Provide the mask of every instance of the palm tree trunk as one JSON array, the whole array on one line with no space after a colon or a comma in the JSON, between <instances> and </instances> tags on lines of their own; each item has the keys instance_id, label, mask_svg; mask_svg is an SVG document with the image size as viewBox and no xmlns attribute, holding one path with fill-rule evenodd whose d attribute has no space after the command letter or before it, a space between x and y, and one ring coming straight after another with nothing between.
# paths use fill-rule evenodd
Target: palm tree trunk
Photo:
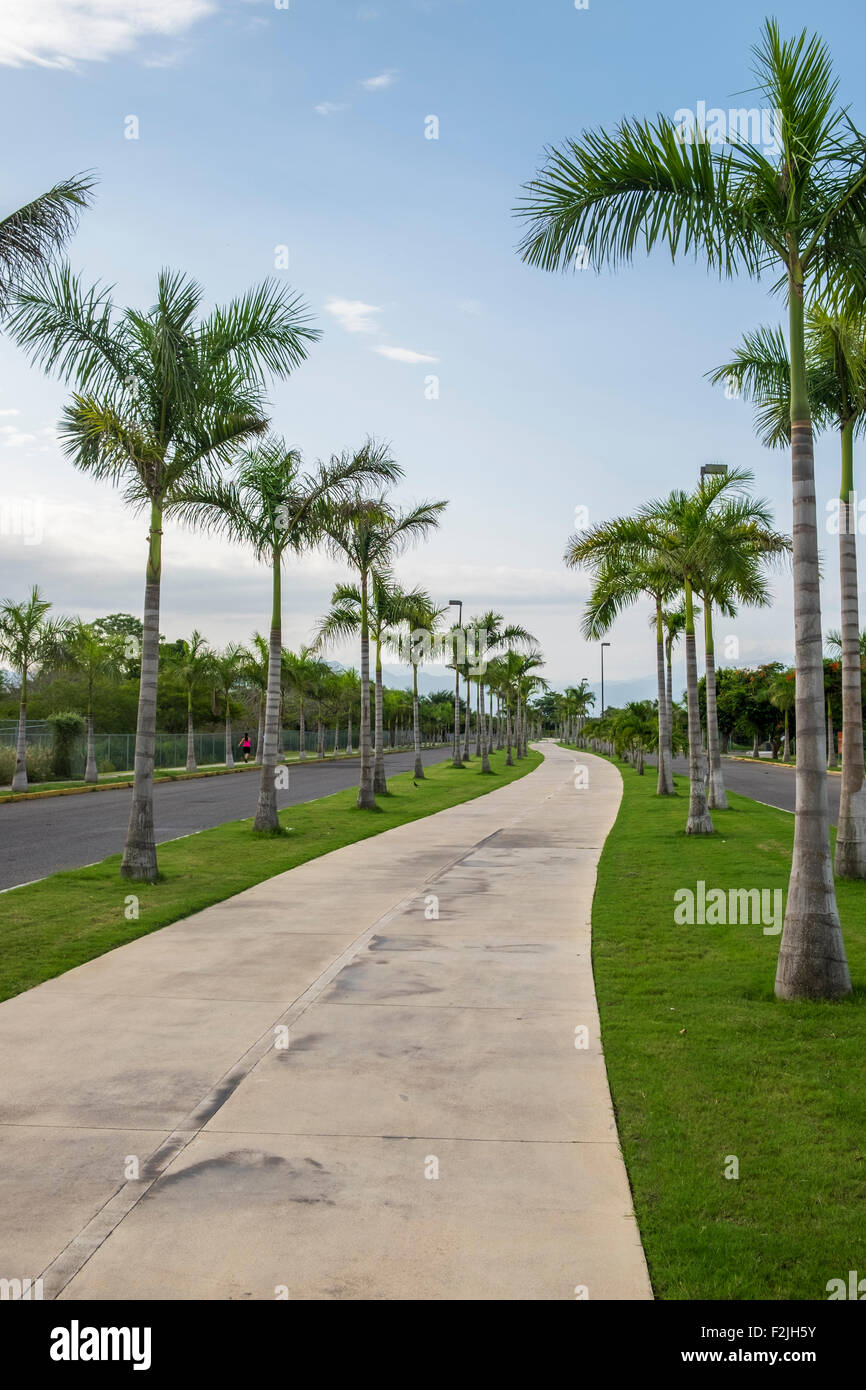
<instances>
[{"instance_id":1,"label":"palm tree trunk","mask_svg":"<svg viewBox=\"0 0 866 1390\"><path fill-rule=\"evenodd\" d=\"M666 693L669 727L672 748L673 730L673 711L672 688L672 641L668 640L666 644Z\"/></svg>"},{"instance_id":2,"label":"palm tree trunk","mask_svg":"<svg viewBox=\"0 0 866 1390\"><path fill-rule=\"evenodd\" d=\"M187 739L187 747L186 772L192 772L196 771L196 767L194 735L194 719L192 707L192 691L190 687L188 692Z\"/></svg>"},{"instance_id":3,"label":"palm tree trunk","mask_svg":"<svg viewBox=\"0 0 866 1390\"><path fill-rule=\"evenodd\" d=\"M827 769L834 769L837 765L837 754L835 734L832 713L831 700L828 693L826 705L826 717L827 721L826 732L826 746L827 752L826 757Z\"/></svg>"},{"instance_id":4,"label":"palm tree trunk","mask_svg":"<svg viewBox=\"0 0 866 1390\"><path fill-rule=\"evenodd\" d=\"M481 771L483 775L491 773L489 757L489 746L487 720L485 708L485 686L483 681L479 681L478 702L478 722L481 733L481 754L482 762Z\"/></svg>"},{"instance_id":5,"label":"palm tree trunk","mask_svg":"<svg viewBox=\"0 0 866 1390\"><path fill-rule=\"evenodd\" d=\"M87 749L85 773L84 779L86 783L94 784L98 782L98 772L95 754L94 721L92 694L91 690L88 700L87 721Z\"/></svg>"},{"instance_id":6,"label":"palm tree trunk","mask_svg":"<svg viewBox=\"0 0 866 1390\"><path fill-rule=\"evenodd\" d=\"M259 765L262 759L263 751L264 711L264 695L260 691L256 749L255 760Z\"/></svg>"},{"instance_id":7,"label":"palm tree trunk","mask_svg":"<svg viewBox=\"0 0 866 1390\"><path fill-rule=\"evenodd\" d=\"M698 686L693 601L693 592L690 582L685 580L686 627L685 632L688 720L690 793L689 811L686 828L686 834L713 834L714 829L708 807L702 764L700 715L698 697Z\"/></svg>"},{"instance_id":8,"label":"palm tree trunk","mask_svg":"<svg viewBox=\"0 0 866 1390\"><path fill-rule=\"evenodd\" d=\"M784 999L835 999L851 993L851 983L837 909L830 852L827 779L824 767L823 707L824 681L813 441L805 364L803 288L789 275L793 524L793 553L797 729L795 837L785 919L776 974L775 994Z\"/></svg>"},{"instance_id":9,"label":"palm tree trunk","mask_svg":"<svg viewBox=\"0 0 866 1390\"><path fill-rule=\"evenodd\" d=\"M374 778L373 785L375 794L380 795L387 794L387 785L384 766L383 691L381 656L381 641L377 638L376 645L375 682L375 747Z\"/></svg>"},{"instance_id":10,"label":"palm tree trunk","mask_svg":"<svg viewBox=\"0 0 866 1390\"><path fill-rule=\"evenodd\" d=\"M338 752L339 738L339 717L336 718L335 724L333 750L333 756L336 757Z\"/></svg>"},{"instance_id":11,"label":"palm tree trunk","mask_svg":"<svg viewBox=\"0 0 866 1390\"><path fill-rule=\"evenodd\" d=\"M230 704L230 692L226 689L225 696L225 765L228 769L234 767L233 745L232 741L233 737Z\"/></svg>"},{"instance_id":12,"label":"palm tree trunk","mask_svg":"<svg viewBox=\"0 0 866 1390\"><path fill-rule=\"evenodd\" d=\"M26 792L28 782L26 764L26 734L27 702L27 673L25 669L22 673L22 682L17 735L16 766L12 782L12 792Z\"/></svg>"},{"instance_id":13,"label":"palm tree trunk","mask_svg":"<svg viewBox=\"0 0 866 1390\"><path fill-rule=\"evenodd\" d=\"M162 514L157 504L152 504L148 543L141 654L141 670L134 761L133 796L121 869L121 876L137 881L157 882L158 872L153 815L153 795L159 643L159 616L160 606Z\"/></svg>"},{"instance_id":14,"label":"palm tree trunk","mask_svg":"<svg viewBox=\"0 0 866 1390\"><path fill-rule=\"evenodd\" d=\"M481 693L481 682L479 678L476 683L476 718L475 741L475 757L482 757L482 748L483 738L481 722L481 710L482 706Z\"/></svg>"},{"instance_id":15,"label":"palm tree trunk","mask_svg":"<svg viewBox=\"0 0 866 1390\"><path fill-rule=\"evenodd\" d=\"M847 423L842 432L842 471L839 544L840 560L842 639L842 761L841 792L834 865L836 876L848 878L866 878L866 784L864 777L861 656L859 638L859 611L857 579L856 532L857 520L855 510L850 504L853 491L853 423Z\"/></svg>"},{"instance_id":16,"label":"palm tree trunk","mask_svg":"<svg viewBox=\"0 0 866 1390\"><path fill-rule=\"evenodd\" d=\"M325 755L324 738L324 723L320 714L317 718L317 759L324 759Z\"/></svg>"},{"instance_id":17,"label":"palm tree trunk","mask_svg":"<svg viewBox=\"0 0 866 1390\"><path fill-rule=\"evenodd\" d=\"M785 708L784 715L784 731L783 754L783 760L787 762L790 758L789 718L789 711Z\"/></svg>"},{"instance_id":18,"label":"palm tree trunk","mask_svg":"<svg viewBox=\"0 0 866 1390\"><path fill-rule=\"evenodd\" d=\"M362 809L375 809L376 804L373 786L373 773L370 728L369 635L368 612L368 575L366 569L361 576L361 641L360 664L360 731L359 735L360 769L358 807Z\"/></svg>"},{"instance_id":19,"label":"palm tree trunk","mask_svg":"<svg viewBox=\"0 0 866 1390\"><path fill-rule=\"evenodd\" d=\"M465 704L465 724L463 754L464 761L469 761L471 756L470 751L471 707L471 683L467 674L464 679L466 693Z\"/></svg>"},{"instance_id":20,"label":"palm tree trunk","mask_svg":"<svg viewBox=\"0 0 866 1390\"><path fill-rule=\"evenodd\" d=\"M306 747L306 737L305 704L302 691L299 695L299 759L306 759L307 754Z\"/></svg>"},{"instance_id":21,"label":"palm tree trunk","mask_svg":"<svg viewBox=\"0 0 866 1390\"><path fill-rule=\"evenodd\" d=\"M656 596L657 693L658 719L659 733L657 794L661 796L672 795L674 791L672 765L670 718L665 689L664 632L661 597Z\"/></svg>"},{"instance_id":22,"label":"palm tree trunk","mask_svg":"<svg viewBox=\"0 0 866 1390\"><path fill-rule=\"evenodd\" d=\"M272 592L272 612L269 639L268 670L265 704L264 729L261 757L261 770L257 806L253 830L274 832L279 830L276 788L276 768L280 753L281 717L281 669L282 647L281 622L281 559L279 555L273 557Z\"/></svg>"},{"instance_id":23,"label":"palm tree trunk","mask_svg":"<svg viewBox=\"0 0 866 1390\"><path fill-rule=\"evenodd\" d=\"M461 755L460 722L460 681L459 668L455 665L455 689L454 712L454 725L452 763L452 767L463 767L463 762ZM456 655L456 642L455 644L455 657Z\"/></svg>"},{"instance_id":24,"label":"palm tree trunk","mask_svg":"<svg viewBox=\"0 0 866 1390\"><path fill-rule=\"evenodd\" d=\"M417 662L413 662L413 730L415 757L414 774L415 779L425 779L423 762L421 754L421 738L419 704L418 687L418 669Z\"/></svg>"},{"instance_id":25,"label":"palm tree trunk","mask_svg":"<svg viewBox=\"0 0 866 1390\"><path fill-rule=\"evenodd\" d=\"M707 749L709 766L708 805L710 809L728 809L719 742L716 683L714 659L714 643L711 601L704 599L705 636Z\"/></svg>"},{"instance_id":26,"label":"palm tree trunk","mask_svg":"<svg viewBox=\"0 0 866 1390\"><path fill-rule=\"evenodd\" d=\"M347 736L346 751L347 755L351 755L353 750L352 739L352 714L351 707L348 711L347 720Z\"/></svg>"},{"instance_id":27,"label":"palm tree trunk","mask_svg":"<svg viewBox=\"0 0 866 1390\"><path fill-rule=\"evenodd\" d=\"M505 766L514 766L514 759L512 753L512 724L511 705L509 700L506 704L505 723L506 753Z\"/></svg>"}]
</instances>

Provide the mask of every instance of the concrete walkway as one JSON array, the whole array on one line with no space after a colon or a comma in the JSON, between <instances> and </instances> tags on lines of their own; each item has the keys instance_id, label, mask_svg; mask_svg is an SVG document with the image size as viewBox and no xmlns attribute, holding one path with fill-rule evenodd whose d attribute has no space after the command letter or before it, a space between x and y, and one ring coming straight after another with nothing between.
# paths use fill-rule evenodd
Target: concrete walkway
<instances>
[{"instance_id":1,"label":"concrete walkway","mask_svg":"<svg viewBox=\"0 0 866 1390\"><path fill-rule=\"evenodd\" d=\"M621 778L608 763L546 743L544 764L520 782L309 863L0 1004L0 1278L44 1278L44 1296L68 1299L643 1299L652 1297L609 1100L590 962L590 912L598 854L620 804ZM575 787L574 761L588 765L589 787Z\"/></svg>"}]
</instances>

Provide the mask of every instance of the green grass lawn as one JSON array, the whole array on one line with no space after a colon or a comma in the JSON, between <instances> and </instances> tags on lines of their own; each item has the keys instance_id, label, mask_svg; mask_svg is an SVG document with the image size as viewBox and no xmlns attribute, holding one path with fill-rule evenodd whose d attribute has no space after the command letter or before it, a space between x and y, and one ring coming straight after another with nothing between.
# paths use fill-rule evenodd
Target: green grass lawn
<instances>
[{"instance_id":1,"label":"green grass lawn","mask_svg":"<svg viewBox=\"0 0 866 1390\"><path fill-rule=\"evenodd\" d=\"M0 894L0 999L7 998L116 947L195 912L322 854L495 790L535 769L542 756L532 751L512 768L505 768L505 753L490 754L492 775L481 775L479 759L473 758L463 769L454 769L448 760L425 768L426 777L414 786L411 772L388 777L389 795L379 799L377 812L358 811L356 790L347 790L281 811L280 822L290 832L283 836L254 834L251 819L231 823L161 845L158 850L162 880L155 885L134 884L119 877L120 854L91 867L57 873L39 882ZM139 920L126 920L126 899L132 893L139 899Z\"/></svg>"},{"instance_id":2,"label":"green grass lawn","mask_svg":"<svg viewBox=\"0 0 866 1390\"><path fill-rule=\"evenodd\" d=\"M663 1299L827 1299L826 1283L866 1266L866 883L837 883L838 901L855 993L854 999L836 1005L777 1003L772 992L780 936L763 934L761 925L675 925L674 892L703 880L708 888L788 888L794 816L730 793L731 810L713 813L715 837L685 837L688 782L679 776L675 799L655 796L656 777L619 763L625 790L619 816L602 853L593 908L593 958L605 1054L621 1139L654 1290ZM728 1155L738 1158L739 1178L725 1178Z\"/></svg>"}]
</instances>

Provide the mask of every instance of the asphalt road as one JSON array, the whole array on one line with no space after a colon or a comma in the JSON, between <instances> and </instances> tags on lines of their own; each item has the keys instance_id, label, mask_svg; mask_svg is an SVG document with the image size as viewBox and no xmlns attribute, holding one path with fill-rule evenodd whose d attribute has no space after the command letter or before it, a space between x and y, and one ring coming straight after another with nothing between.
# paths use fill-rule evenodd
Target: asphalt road
<instances>
[{"instance_id":1,"label":"asphalt road","mask_svg":"<svg viewBox=\"0 0 866 1390\"><path fill-rule=\"evenodd\" d=\"M795 772L793 766L768 763L743 762L726 757L722 759L725 783L730 790L791 812L795 810ZM840 775L828 773L827 778L831 825L837 823L840 799ZM688 776L688 766L685 758L675 758L674 763L675 773Z\"/></svg>"},{"instance_id":2,"label":"asphalt road","mask_svg":"<svg viewBox=\"0 0 866 1390\"><path fill-rule=\"evenodd\" d=\"M94 863L123 850L132 794L130 788L88 794L52 797L0 804L0 890L26 883L58 871ZM159 843L255 814L259 776L253 772L157 784L155 788L156 839ZM357 785L359 760L315 761L289 765L289 788L278 792L279 809L325 796ZM411 751L386 754L386 773L390 774L413 769L415 755ZM442 761L451 755L447 748L435 748L422 752L425 765Z\"/></svg>"}]
</instances>

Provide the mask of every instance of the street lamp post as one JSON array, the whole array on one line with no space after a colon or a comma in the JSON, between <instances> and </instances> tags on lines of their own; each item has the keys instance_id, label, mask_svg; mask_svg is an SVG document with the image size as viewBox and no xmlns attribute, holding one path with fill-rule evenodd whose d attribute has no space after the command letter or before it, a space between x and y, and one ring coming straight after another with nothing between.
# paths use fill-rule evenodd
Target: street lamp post
<instances>
[{"instance_id":1,"label":"street lamp post","mask_svg":"<svg viewBox=\"0 0 866 1390\"><path fill-rule=\"evenodd\" d=\"M601 716L603 719L604 713L604 648L612 645L608 642L603 642L600 644L601 648Z\"/></svg>"},{"instance_id":2,"label":"street lamp post","mask_svg":"<svg viewBox=\"0 0 866 1390\"><path fill-rule=\"evenodd\" d=\"M463 767L460 743L460 713L459 709L460 695L460 679L459 666L457 658L457 644L455 638L454 649L455 671L455 699L454 722L454 739L452 757L452 767ZM462 613L463 601L457 600L449 600L449 606L457 606L459 610L458 623L458 629L462 629Z\"/></svg>"}]
</instances>

